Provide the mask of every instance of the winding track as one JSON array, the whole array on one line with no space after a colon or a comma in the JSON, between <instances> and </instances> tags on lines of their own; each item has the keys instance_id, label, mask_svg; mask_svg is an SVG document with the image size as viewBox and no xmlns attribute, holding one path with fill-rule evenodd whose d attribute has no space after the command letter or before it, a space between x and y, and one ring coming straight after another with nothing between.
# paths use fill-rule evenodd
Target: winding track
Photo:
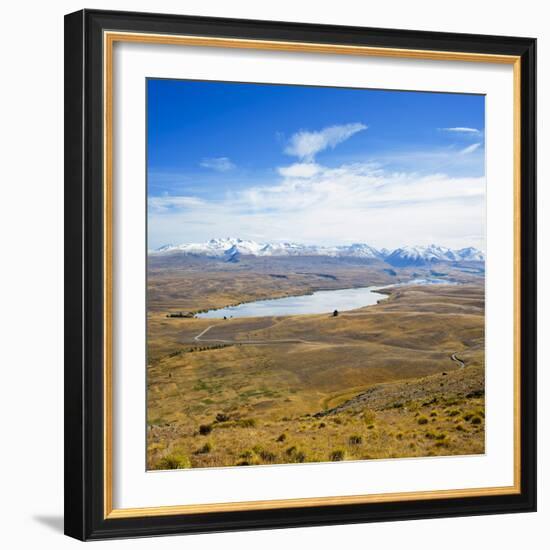
<instances>
[{"instance_id":1,"label":"winding track","mask_svg":"<svg viewBox=\"0 0 550 550\"><path fill-rule=\"evenodd\" d=\"M213 328L214 325L211 325L209 326L197 335L194 338L195 341L200 341L201 337L212 328Z\"/></svg>"},{"instance_id":2,"label":"winding track","mask_svg":"<svg viewBox=\"0 0 550 550\"><path fill-rule=\"evenodd\" d=\"M456 353L453 353L450 357L450 359L456 363L459 367L461 369L465 367L465 362L460 359L456 357Z\"/></svg>"},{"instance_id":3,"label":"winding track","mask_svg":"<svg viewBox=\"0 0 550 550\"><path fill-rule=\"evenodd\" d=\"M210 325L200 333L194 337L194 340L198 342L223 343L229 344L250 345L261 345L284 344L307 344L316 345L323 344L323 342L309 341L298 339L263 340L247 340L243 341L237 340L215 339L202 339L203 335L207 333L207 332L216 325Z\"/></svg>"}]
</instances>

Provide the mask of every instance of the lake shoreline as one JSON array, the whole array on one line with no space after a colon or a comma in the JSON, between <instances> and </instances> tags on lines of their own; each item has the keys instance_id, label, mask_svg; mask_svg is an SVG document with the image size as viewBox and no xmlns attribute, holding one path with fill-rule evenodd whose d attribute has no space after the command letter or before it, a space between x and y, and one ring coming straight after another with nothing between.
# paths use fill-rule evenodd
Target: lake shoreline
<instances>
[{"instance_id":1,"label":"lake shoreline","mask_svg":"<svg viewBox=\"0 0 550 550\"><path fill-rule=\"evenodd\" d=\"M406 286L422 286L436 284L443 284L454 285L459 284L455 281L451 281L435 278L428 278L424 279L413 279L409 281L388 284L381 286L349 286L337 289L331 288L320 288L313 291L299 294L294 294L280 297L246 301L235 304L193 313L192 318L199 319L218 319L235 317L230 313L238 308L252 304L264 304L268 302L280 302L284 300L296 299L312 296L321 293L334 293L357 290L366 290L373 294L377 294L381 295L383 300L387 299L392 293L392 289L399 288ZM340 311L349 311L375 305L381 300L379 299L372 303L356 304L350 308L339 306L327 310L317 311L309 311L279 314L249 315L239 315L238 318L251 317L284 316L306 314L325 314L335 310ZM226 310L226 315L215 316L209 315L216 312L220 312Z\"/></svg>"}]
</instances>

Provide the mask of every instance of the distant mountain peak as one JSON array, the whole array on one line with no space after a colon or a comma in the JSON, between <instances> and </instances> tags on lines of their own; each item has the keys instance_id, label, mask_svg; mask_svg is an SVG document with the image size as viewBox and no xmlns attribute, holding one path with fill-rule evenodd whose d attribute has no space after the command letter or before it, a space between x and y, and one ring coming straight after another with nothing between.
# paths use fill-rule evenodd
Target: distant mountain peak
<instances>
[{"instance_id":1,"label":"distant mountain peak","mask_svg":"<svg viewBox=\"0 0 550 550\"><path fill-rule=\"evenodd\" d=\"M483 253L474 247L467 247L455 250L440 245L432 244L425 246L405 246L390 250L384 248L379 250L372 246L365 243L355 243L348 245L331 246L307 245L294 242L271 242L259 243L255 241L232 237L212 238L204 243L189 243L177 245L166 244L150 253L154 255L170 254L174 253L212 257L219 257L228 261L237 262L241 256L273 257L286 256L318 256L358 258L380 260L397 267L429 265L433 263L446 262L467 262L472 261L483 262L485 258Z\"/></svg>"}]
</instances>

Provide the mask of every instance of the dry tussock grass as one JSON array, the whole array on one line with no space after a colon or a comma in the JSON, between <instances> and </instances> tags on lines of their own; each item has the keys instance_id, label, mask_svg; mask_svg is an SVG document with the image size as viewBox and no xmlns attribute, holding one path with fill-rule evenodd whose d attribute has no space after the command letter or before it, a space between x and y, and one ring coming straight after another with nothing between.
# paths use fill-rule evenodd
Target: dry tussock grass
<instances>
[{"instance_id":1,"label":"dry tussock grass","mask_svg":"<svg viewBox=\"0 0 550 550\"><path fill-rule=\"evenodd\" d=\"M166 318L167 304L177 303L177 308L201 309L263 296L274 283L262 273L200 273L206 287L205 299L193 286L199 275L160 269L150 277L152 307L148 321L148 467L152 469L260 465L345 460L484 453L484 298L482 284L391 289L389 297L378 305L340 314L337 318L325 315L223 321ZM275 280L275 293L311 289L313 283L303 274ZM193 337L212 324L207 339L231 342L195 341ZM246 339L273 341L271 345L246 345ZM454 352L467 366L461 370L449 357ZM301 339L304 343L280 344L276 340ZM360 274L350 269L349 280L357 280ZM341 280L343 271L335 274Z\"/></svg>"}]
</instances>

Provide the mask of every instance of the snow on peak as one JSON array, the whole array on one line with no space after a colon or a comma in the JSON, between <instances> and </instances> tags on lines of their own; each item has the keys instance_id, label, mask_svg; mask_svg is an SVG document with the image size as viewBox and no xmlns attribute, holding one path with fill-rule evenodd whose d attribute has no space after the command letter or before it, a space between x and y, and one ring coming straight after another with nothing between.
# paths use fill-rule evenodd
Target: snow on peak
<instances>
[{"instance_id":1,"label":"snow on peak","mask_svg":"<svg viewBox=\"0 0 550 550\"><path fill-rule=\"evenodd\" d=\"M398 248L387 254L385 258L388 263L395 266L418 265L423 265L427 263L448 262L473 261L484 261L484 256L482 252L472 247L457 250L453 250L449 248L432 244L428 246L407 246Z\"/></svg>"},{"instance_id":2,"label":"snow on peak","mask_svg":"<svg viewBox=\"0 0 550 550\"><path fill-rule=\"evenodd\" d=\"M212 239L203 243L191 243L176 245L164 245L151 253L156 255L175 253L213 257L220 257L230 261L238 261L239 256L315 256L348 257L383 260L395 266L421 265L440 262L484 261L484 253L472 247L468 247L456 250L433 244L426 246L405 246L391 250L383 249L379 250L365 243L356 243L349 245L329 246L306 245L293 242L270 242L264 243L232 237Z\"/></svg>"}]
</instances>

